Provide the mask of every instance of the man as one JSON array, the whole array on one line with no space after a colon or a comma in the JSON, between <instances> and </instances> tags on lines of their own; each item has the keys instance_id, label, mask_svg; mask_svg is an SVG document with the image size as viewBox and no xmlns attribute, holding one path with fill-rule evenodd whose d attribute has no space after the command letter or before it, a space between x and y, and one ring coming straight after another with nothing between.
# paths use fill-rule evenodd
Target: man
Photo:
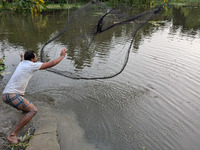
<instances>
[{"instance_id":1,"label":"man","mask_svg":"<svg viewBox=\"0 0 200 150\"><path fill-rule=\"evenodd\" d=\"M29 81L33 75L33 73L37 71L38 70L40 70L52 67L56 65L61 62L61 60L65 57L67 49L65 48L61 50L60 57L51 61L45 63L39 62L37 62L37 57L34 51L27 51L23 56L21 53L21 61L10 79L3 92L2 97L3 101L8 104L19 110L21 110L25 112L27 112L23 118L20 121L12 132L8 135L7 140L11 142L12 143L18 143L17 133L34 117L38 110L35 106L35 105L30 102L25 98L23 97L25 92L25 90Z\"/></svg>"}]
</instances>

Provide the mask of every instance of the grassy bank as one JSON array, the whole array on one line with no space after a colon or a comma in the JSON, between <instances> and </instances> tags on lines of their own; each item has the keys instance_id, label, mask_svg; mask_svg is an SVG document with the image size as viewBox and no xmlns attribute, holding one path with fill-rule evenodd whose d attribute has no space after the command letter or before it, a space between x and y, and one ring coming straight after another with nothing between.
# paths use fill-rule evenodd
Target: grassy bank
<instances>
[{"instance_id":1,"label":"grassy bank","mask_svg":"<svg viewBox=\"0 0 200 150\"><path fill-rule=\"evenodd\" d=\"M84 5L83 3L75 3L77 4L71 3L73 4L48 4L46 5L48 9L51 9L49 10L54 9L67 9L74 8L78 8Z\"/></svg>"},{"instance_id":2,"label":"grassy bank","mask_svg":"<svg viewBox=\"0 0 200 150\"><path fill-rule=\"evenodd\" d=\"M84 5L86 3L72 3L70 4L48 4L47 7L49 9L65 9L74 8L78 8ZM174 6L200 6L200 0L199 2L197 1L181 1L181 0L178 2L173 2L175 1L167 3L167 5ZM121 4L115 3L110 2L112 1L108 1L106 2L102 2L105 4L110 7L113 7L119 5ZM163 4L160 0L159 2L156 2L157 6L159 6ZM141 4L139 5L131 5L134 7L138 6L145 7L143 6L149 7L145 5L141 5Z\"/></svg>"},{"instance_id":3,"label":"grassy bank","mask_svg":"<svg viewBox=\"0 0 200 150\"><path fill-rule=\"evenodd\" d=\"M65 9L78 8L84 5L86 3L68 3L70 4L65 3L61 3L59 4L46 4L46 6L48 10ZM176 6L200 6L200 1L189 1L179 0L174 2L174 1L167 3L167 5ZM3 7L1 2L0 4L0 12L5 11L3 10L12 11L13 9L13 3L6 3L5 7L4 5ZM108 1L106 2L102 2L105 4L109 6L109 7L113 7L121 4L116 2L113 3L112 1ZM134 4L132 5L133 7L138 6L136 7L141 6L147 6L148 8L148 5ZM164 4L160 1L158 2L155 0L155 2L158 6L162 4ZM44 9L43 11L45 11Z\"/></svg>"}]
</instances>

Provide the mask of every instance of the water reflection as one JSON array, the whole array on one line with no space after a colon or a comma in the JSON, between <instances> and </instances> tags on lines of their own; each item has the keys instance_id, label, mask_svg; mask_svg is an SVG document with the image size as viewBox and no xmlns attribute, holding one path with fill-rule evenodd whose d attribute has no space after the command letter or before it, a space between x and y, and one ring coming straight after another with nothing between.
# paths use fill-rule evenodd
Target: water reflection
<instances>
[{"instance_id":1,"label":"water reflection","mask_svg":"<svg viewBox=\"0 0 200 150\"><path fill-rule=\"evenodd\" d=\"M196 35L197 33L197 32L200 28L200 19L199 21L200 13L200 9L197 7L189 7L187 8L181 7L177 8L174 8L173 11L173 16L174 14L173 21L173 25L175 26L179 26L183 29L182 30L183 33L191 30L194 32L196 31ZM194 34L193 32L192 34Z\"/></svg>"},{"instance_id":2,"label":"water reflection","mask_svg":"<svg viewBox=\"0 0 200 150\"><path fill-rule=\"evenodd\" d=\"M24 50L28 50L32 49L37 52L38 52L39 47L37 47L41 44L45 43L51 36L51 34L53 34L56 32L61 30L63 26L66 22L66 17L63 21L62 15L67 13L65 12L58 12L58 14L57 13L51 14L53 13L45 14L41 15L33 18L31 15L23 16L25 15L15 14L10 14L8 13L0 15L0 24L1 28L0 29L1 37L1 41L5 41L4 40L8 41L11 45L16 46L22 46ZM58 15L61 16L60 18L55 17ZM62 25L61 23L62 20Z\"/></svg>"},{"instance_id":3,"label":"water reflection","mask_svg":"<svg viewBox=\"0 0 200 150\"><path fill-rule=\"evenodd\" d=\"M39 54L38 52L43 44L46 42L53 36L63 29L69 17L69 14L72 14L74 10L68 11L56 11L47 13L34 18L30 16L26 16L13 14L6 14L0 15L0 21L1 45L6 41L11 45L15 47L21 46L25 50L33 49L35 51ZM172 21L172 27L169 34L172 34L181 28L181 33L193 36L197 35L200 27L199 14L199 8L183 7L178 8L174 7L175 8L167 8L162 11L153 21L146 25L140 30L135 39L134 44L134 50L137 51L141 42L144 37L149 37L159 28L165 27L166 21ZM73 46L78 47L77 43L73 40L68 43L69 48L68 55L68 59L74 61L75 68L82 69L92 60L95 56L94 52L89 51L79 52L74 50L80 48L74 48ZM105 50L97 52L99 55L103 55L102 57L110 55L109 49ZM104 41L107 38L103 37L98 41L102 43L96 43L96 46L109 41ZM115 29L115 37L122 37L122 33ZM65 43L66 37L64 36L59 39L59 44ZM139 9L133 13L140 13L144 11L144 9ZM110 42L113 37L108 37ZM129 33L128 29L125 33ZM75 42L75 44L72 43Z\"/></svg>"}]
</instances>

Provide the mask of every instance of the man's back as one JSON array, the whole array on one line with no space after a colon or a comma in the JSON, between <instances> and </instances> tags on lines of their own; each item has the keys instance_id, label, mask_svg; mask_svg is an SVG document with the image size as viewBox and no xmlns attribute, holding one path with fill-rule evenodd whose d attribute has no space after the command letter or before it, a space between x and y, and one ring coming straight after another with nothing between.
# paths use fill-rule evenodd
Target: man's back
<instances>
[{"instance_id":1,"label":"man's back","mask_svg":"<svg viewBox=\"0 0 200 150\"><path fill-rule=\"evenodd\" d=\"M16 93L20 95L24 95L25 91L26 88L29 81L33 75L34 72L40 69L40 68L42 64L41 62L34 62L27 60L23 60L25 61L20 62L15 71L10 79L3 92L3 94L6 93Z\"/></svg>"}]
</instances>

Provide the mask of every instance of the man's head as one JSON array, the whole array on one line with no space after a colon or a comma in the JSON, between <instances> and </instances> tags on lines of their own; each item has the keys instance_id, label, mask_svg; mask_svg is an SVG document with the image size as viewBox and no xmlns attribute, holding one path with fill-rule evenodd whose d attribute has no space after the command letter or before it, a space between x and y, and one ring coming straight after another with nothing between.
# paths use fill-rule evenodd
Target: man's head
<instances>
[{"instance_id":1,"label":"man's head","mask_svg":"<svg viewBox=\"0 0 200 150\"><path fill-rule=\"evenodd\" d=\"M26 51L24 55L24 60L28 60L34 62L38 61L37 60L37 57L34 51L30 50L32 51Z\"/></svg>"}]
</instances>

